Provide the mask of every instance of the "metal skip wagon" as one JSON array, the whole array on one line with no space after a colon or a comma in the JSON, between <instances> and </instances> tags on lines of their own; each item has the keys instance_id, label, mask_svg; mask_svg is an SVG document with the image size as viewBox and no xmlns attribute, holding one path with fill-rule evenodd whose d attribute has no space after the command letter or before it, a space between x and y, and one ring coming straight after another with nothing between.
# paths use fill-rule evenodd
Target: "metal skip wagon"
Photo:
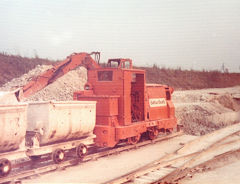
<instances>
[{"instance_id":1,"label":"metal skip wagon","mask_svg":"<svg viewBox=\"0 0 240 184\"><path fill-rule=\"evenodd\" d=\"M3 104L0 105L0 136L1 134L0 143L0 176L5 176L9 174L11 170L12 161L17 159L18 158L22 158L26 157L25 152L25 138L27 126L27 104L21 103L17 104L13 104L9 105Z\"/></svg>"},{"instance_id":2,"label":"metal skip wagon","mask_svg":"<svg viewBox=\"0 0 240 184\"><path fill-rule=\"evenodd\" d=\"M33 102L29 103L28 107L27 118L27 123L26 144L28 148L26 153L30 158L34 159L46 154L52 154L52 158L55 163L60 163L64 158L64 151L76 148L76 155L81 158L87 153L87 145L93 144L93 140L96 136L92 133L95 126L96 116L96 102L92 101L47 101L45 102Z\"/></svg>"}]
</instances>

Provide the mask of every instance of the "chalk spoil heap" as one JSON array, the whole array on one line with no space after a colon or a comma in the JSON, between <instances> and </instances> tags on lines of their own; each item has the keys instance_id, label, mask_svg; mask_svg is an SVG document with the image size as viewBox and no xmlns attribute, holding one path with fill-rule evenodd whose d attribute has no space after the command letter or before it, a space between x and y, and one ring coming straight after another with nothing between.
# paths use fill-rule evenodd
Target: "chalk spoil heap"
<instances>
[{"instance_id":1,"label":"chalk spoil heap","mask_svg":"<svg viewBox=\"0 0 240 184\"><path fill-rule=\"evenodd\" d=\"M178 124L182 124L185 132L192 135L203 135L205 134L226 126L232 124L236 123L240 121L240 101L234 98L235 93L239 93L240 89L240 85L235 87L229 88L209 89L197 90L179 91L175 91L173 95L173 101L176 108L176 115L178 122Z\"/></svg>"},{"instance_id":2,"label":"chalk spoil heap","mask_svg":"<svg viewBox=\"0 0 240 184\"><path fill-rule=\"evenodd\" d=\"M70 71L66 74L59 78L51 84L47 86L33 95L26 99L23 100L26 101L43 101L54 100L63 101L72 100L73 98L73 92L79 90L83 90L84 85L87 81L87 72L85 68L83 67L78 67L74 70ZM37 67L25 74L18 78L16 78L4 84L0 89L0 91L10 91L23 86L33 78L44 72L52 67L51 65L38 65Z\"/></svg>"},{"instance_id":3,"label":"chalk spoil heap","mask_svg":"<svg viewBox=\"0 0 240 184\"><path fill-rule=\"evenodd\" d=\"M87 70L83 67L79 67L74 70L72 70L56 80L56 81L49 85L44 88L27 99L25 100L28 101L44 101L53 100L64 101L73 100L73 94L74 92L79 90L83 90L84 86L87 81Z\"/></svg>"}]
</instances>

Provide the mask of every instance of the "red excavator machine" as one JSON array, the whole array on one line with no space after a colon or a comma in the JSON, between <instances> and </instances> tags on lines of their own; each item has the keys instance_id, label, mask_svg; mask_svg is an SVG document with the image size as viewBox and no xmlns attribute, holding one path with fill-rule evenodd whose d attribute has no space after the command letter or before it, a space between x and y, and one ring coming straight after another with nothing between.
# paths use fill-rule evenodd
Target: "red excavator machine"
<instances>
[{"instance_id":1,"label":"red excavator machine","mask_svg":"<svg viewBox=\"0 0 240 184\"><path fill-rule=\"evenodd\" d=\"M171 95L174 89L165 85L153 84L146 84L145 70L135 69L133 68L131 59L109 59L107 64L104 68L99 64L100 54L99 52L94 52L90 54L86 53L75 53L71 55L65 60L55 66L39 76L35 78L23 87L23 97L27 97L35 93L50 84L69 71L79 66L85 66L88 71L87 73L88 81L85 85L83 91L78 91L74 93L73 98L75 100L97 101L96 112L96 125L93 133L96 135L95 144L100 147L113 147L121 141L125 140L130 144L135 144L139 141L142 134L146 133L150 139L154 139L158 136L159 132L163 133L170 132L177 127L177 123L175 115L175 109L171 99ZM91 55L96 55L94 60Z\"/></svg>"}]
</instances>

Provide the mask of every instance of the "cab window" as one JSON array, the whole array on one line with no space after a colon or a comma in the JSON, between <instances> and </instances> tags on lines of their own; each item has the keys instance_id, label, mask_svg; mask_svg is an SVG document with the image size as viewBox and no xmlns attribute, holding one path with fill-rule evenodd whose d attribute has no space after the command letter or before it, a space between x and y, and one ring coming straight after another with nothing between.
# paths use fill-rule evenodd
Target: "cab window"
<instances>
[{"instance_id":1,"label":"cab window","mask_svg":"<svg viewBox=\"0 0 240 184\"><path fill-rule=\"evenodd\" d=\"M98 71L98 81L112 81L113 79L113 71Z\"/></svg>"},{"instance_id":2,"label":"cab window","mask_svg":"<svg viewBox=\"0 0 240 184\"><path fill-rule=\"evenodd\" d=\"M129 61L125 61L125 68L129 69L130 67L130 62Z\"/></svg>"},{"instance_id":3,"label":"cab window","mask_svg":"<svg viewBox=\"0 0 240 184\"><path fill-rule=\"evenodd\" d=\"M118 68L119 64L119 62L117 61L112 61L109 63L109 67L114 68Z\"/></svg>"}]
</instances>

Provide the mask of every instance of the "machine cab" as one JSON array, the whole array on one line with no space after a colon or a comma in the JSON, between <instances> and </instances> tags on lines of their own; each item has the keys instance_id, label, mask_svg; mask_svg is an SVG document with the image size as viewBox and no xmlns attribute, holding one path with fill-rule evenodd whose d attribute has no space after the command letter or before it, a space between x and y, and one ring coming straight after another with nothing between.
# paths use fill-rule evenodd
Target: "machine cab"
<instances>
[{"instance_id":1,"label":"machine cab","mask_svg":"<svg viewBox=\"0 0 240 184\"><path fill-rule=\"evenodd\" d=\"M112 68L121 68L132 69L132 60L130 59L109 59L107 65L107 67Z\"/></svg>"},{"instance_id":2,"label":"machine cab","mask_svg":"<svg viewBox=\"0 0 240 184\"><path fill-rule=\"evenodd\" d=\"M143 121L145 120L145 103L144 99L145 83L145 74L144 70L132 69L132 59L109 59L106 67L99 68L88 71L88 82L85 86L85 91L79 92L81 91L75 92L75 99L80 100L86 100L86 96L88 96L87 100L91 100L95 99L98 103L97 104L97 117L109 117L116 116L119 125L130 125L132 122ZM104 109L108 109L108 112L100 113ZM106 103L109 102L109 104Z\"/></svg>"}]
</instances>

